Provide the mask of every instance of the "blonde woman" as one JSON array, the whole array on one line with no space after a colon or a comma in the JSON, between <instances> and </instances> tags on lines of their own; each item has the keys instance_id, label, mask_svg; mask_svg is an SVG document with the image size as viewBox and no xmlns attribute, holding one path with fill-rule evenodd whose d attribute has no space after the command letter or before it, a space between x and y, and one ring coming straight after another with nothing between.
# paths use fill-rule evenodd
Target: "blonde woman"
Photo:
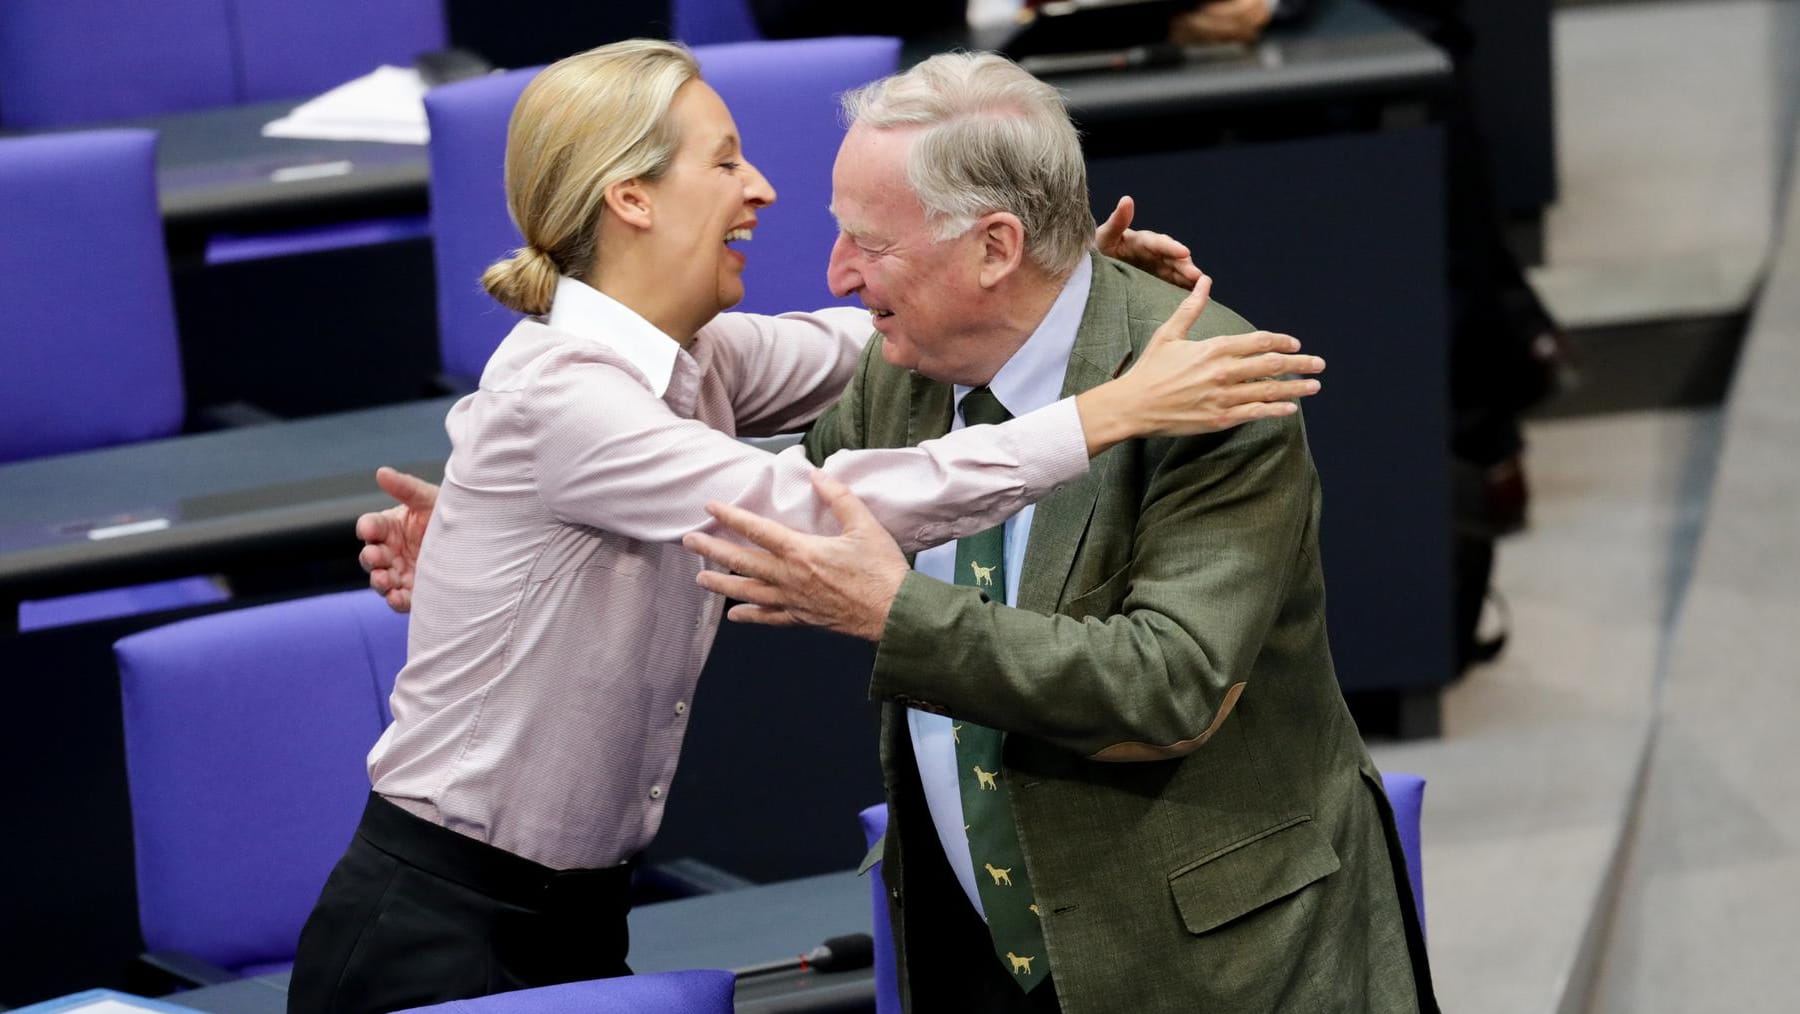
<instances>
[{"instance_id":1,"label":"blonde woman","mask_svg":"<svg viewBox=\"0 0 1800 1014\"><path fill-rule=\"evenodd\" d=\"M680 46L640 40L600 48L551 65L522 94L510 124L505 177L510 208L527 246L489 269L482 282L501 303L527 314L489 360L477 392L457 402L446 421L453 447L411 596L410 654L392 695L393 722L368 756L373 790L357 834L330 878L302 935L290 990L290 1011L355 1014L625 972L630 861L655 835L722 600L696 585L702 562L678 544L684 533L715 530L706 501L734 502L806 530L836 530L799 448L775 456L740 445L735 436L802 429L842 394L870 330L869 312L849 307L773 318L721 313L743 297L741 240L748 239L776 192L746 158L730 114ZM1086 471L1088 457L1129 436L1216 429L1220 380L1195 367L1198 343L1159 341L1119 380L999 426L973 426L916 448L842 453L822 470L852 487L903 545L918 548L984 529ZM1182 335L1204 302L1204 284L1167 326Z\"/></svg>"}]
</instances>

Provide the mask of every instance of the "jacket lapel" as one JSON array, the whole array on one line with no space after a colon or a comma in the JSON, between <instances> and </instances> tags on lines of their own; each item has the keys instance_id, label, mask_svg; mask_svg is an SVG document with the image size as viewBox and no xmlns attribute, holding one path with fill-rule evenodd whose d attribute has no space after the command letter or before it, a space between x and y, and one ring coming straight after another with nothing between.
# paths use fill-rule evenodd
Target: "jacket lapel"
<instances>
[{"instance_id":1,"label":"jacket lapel","mask_svg":"<svg viewBox=\"0 0 1800 1014\"><path fill-rule=\"evenodd\" d=\"M1040 501L1034 514L1018 591L1018 606L1045 614L1054 613L1102 488L1109 484L1113 454L1107 453L1094 460L1087 476ZM1128 363L1132 352L1127 317L1127 282L1118 268L1096 255L1091 289L1065 376L1062 396L1073 396L1112 379Z\"/></svg>"}]
</instances>

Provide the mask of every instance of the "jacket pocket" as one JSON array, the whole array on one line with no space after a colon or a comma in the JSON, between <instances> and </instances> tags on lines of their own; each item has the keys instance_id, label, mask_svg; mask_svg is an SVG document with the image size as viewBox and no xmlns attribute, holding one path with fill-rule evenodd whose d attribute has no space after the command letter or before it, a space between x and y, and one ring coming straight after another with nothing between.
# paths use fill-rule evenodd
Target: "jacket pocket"
<instances>
[{"instance_id":1,"label":"jacket pocket","mask_svg":"<svg viewBox=\"0 0 1800 1014\"><path fill-rule=\"evenodd\" d=\"M1095 586L1069 598L1059 612L1078 619L1094 616L1106 617L1115 612L1117 606L1123 599L1132 577L1132 564L1127 563Z\"/></svg>"},{"instance_id":2,"label":"jacket pocket","mask_svg":"<svg viewBox=\"0 0 1800 1014\"><path fill-rule=\"evenodd\" d=\"M1341 864L1332 846L1308 816L1299 816L1247 837L1169 874L1170 889L1186 930L1194 934L1203 934L1285 897L1337 871Z\"/></svg>"}]
</instances>

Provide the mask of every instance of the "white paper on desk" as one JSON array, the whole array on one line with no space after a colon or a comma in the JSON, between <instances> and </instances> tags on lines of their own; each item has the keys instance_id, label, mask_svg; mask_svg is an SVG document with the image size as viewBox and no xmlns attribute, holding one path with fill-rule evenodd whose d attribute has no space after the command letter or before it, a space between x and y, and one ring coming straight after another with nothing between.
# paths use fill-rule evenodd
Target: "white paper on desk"
<instances>
[{"instance_id":1,"label":"white paper on desk","mask_svg":"<svg viewBox=\"0 0 1800 1014\"><path fill-rule=\"evenodd\" d=\"M264 125L262 135L272 137L419 144L428 142L428 128L422 99L427 88L416 69L385 66L337 87L295 108L286 116Z\"/></svg>"}]
</instances>

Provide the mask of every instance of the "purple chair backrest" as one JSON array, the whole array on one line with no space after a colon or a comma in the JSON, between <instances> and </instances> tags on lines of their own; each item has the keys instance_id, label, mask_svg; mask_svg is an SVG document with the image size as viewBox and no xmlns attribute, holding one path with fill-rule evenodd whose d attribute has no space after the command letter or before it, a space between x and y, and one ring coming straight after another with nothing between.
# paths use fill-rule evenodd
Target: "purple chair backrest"
<instances>
[{"instance_id":1,"label":"purple chair backrest","mask_svg":"<svg viewBox=\"0 0 1800 1014\"><path fill-rule=\"evenodd\" d=\"M299 932L330 869L349 841L369 789L364 759L389 719L387 698L405 657L406 621L370 591L355 591L211 615L132 635L114 645L120 671L128 781L134 831L141 930L150 950L177 950L232 970L291 960Z\"/></svg>"},{"instance_id":2,"label":"purple chair backrest","mask_svg":"<svg viewBox=\"0 0 1800 1014\"><path fill-rule=\"evenodd\" d=\"M1421 835L1422 798L1426 781L1420 776L1408 773L1391 772L1383 774L1383 785L1395 818L1403 853L1406 859L1410 885L1421 928L1425 925L1425 912L1422 870Z\"/></svg>"},{"instance_id":3,"label":"purple chair backrest","mask_svg":"<svg viewBox=\"0 0 1800 1014\"><path fill-rule=\"evenodd\" d=\"M441 0L232 0L242 86L236 101L249 102L310 96L371 72L380 65L410 66L417 55L446 46L447 32Z\"/></svg>"},{"instance_id":4,"label":"purple chair backrest","mask_svg":"<svg viewBox=\"0 0 1800 1014\"><path fill-rule=\"evenodd\" d=\"M732 1014L735 977L730 971L708 969L652 973L507 992L481 998L454 1001L411 1009L397 1014L571 1014L640 1014L645 1011L660 1014Z\"/></svg>"},{"instance_id":5,"label":"purple chair backrest","mask_svg":"<svg viewBox=\"0 0 1800 1014\"><path fill-rule=\"evenodd\" d=\"M745 43L694 48L705 77L732 109L750 159L768 176L778 193L778 203L764 214L748 253L745 299L738 309L764 313L812 309L835 303L825 284L825 268L837 231L828 210L831 168L844 131L837 116L839 94L896 70L900 44L892 38L861 37ZM506 126L518 96L536 69L444 86L426 95L431 134L431 200L442 370L448 376L471 385L517 317L492 301L478 286L484 268L523 243L505 208L503 172Z\"/></svg>"},{"instance_id":6,"label":"purple chair backrest","mask_svg":"<svg viewBox=\"0 0 1800 1014\"><path fill-rule=\"evenodd\" d=\"M670 14L674 37L691 46L758 40L764 38L755 22L747 0L670 0Z\"/></svg>"},{"instance_id":7,"label":"purple chair backrest","mask_svg":"<svg viewBox=\"0 0 1800 1014\"><path fill-rule=\"evenodd\" d=\"M1384 788L1393 809L1421 927L1425 924L1420 853L1420 824L1424 778L1409 773L1385 773L1383 777ZM887 904L887 891L879 861L869 871L874 931L876 1002L876 1014L900 1014L901 1009ZM867 845L871 847L886 833L888 816L886 804L878 804L861 811L859 818Z\"/></svg>"},{"instance_id":8,"label":"purple chair backrest","mask_svg":"<svg viewBox=\"0 0 1800 1014\"><path fill-rule=\"evenodd\" d=\"M382 63L408 64L420 51L443 47L446 27L438 0L161 0L5 0L0 3L0 123L18 129L120 120L184 110L314 94L370 71Z\"/></svg>"},{"instance_id":9,"label":"purple chair backrest","mask_svg":"<svg viewBox=\"0 0 1800 1014\"><path fill-rule=\"evenodd\" d=\"M887 892L881 863L877 861L866 874L870 881L875 959L874 966L876 1014L902 1014L897 981L897 973L887 901ZM864 834L866 847L873 848L886 832L888 816L887 807L884 803L868 807L858 814Z\"/></svg>"},{"instance_id":10,"label":"purple chair backrest","mask_svg":"<svg viewBox=\"0 0 1800 1014\"><path fill-rule=\"evenodd\" d=\"M132 0L7 0L0 4L0 123L17 130L148 116L168 111L231 104L237 95L227 0L183 0L149 3Z\"/></svg>"},{"instance_id":11,"label":"purple chair backrest","mask_svg":"<svg viewBox=\"0 0 1800 1014\"><path fill-rule=\"evenodd\" d=\"M488 296L478 282L486 267L524 243L512 221L505 201L504 174L506 135L511 112L522 90L541 68L530 68L450 84L432 90L424 97L431 138L428 150L431 230L433 247L442 373L470 387L478 379L491 353L519 317Z\"/></svg>"},{"instance_id":12,"label":"purple chair backrest","mask_svg":"<svg viewBox=\"0 0 1800 1014\"><path fill-rule=\"evenodd\" d=\"M0 462L88 449L171 435L181 427L184 399L172 298L154 177L155 135L146 131L107 131L0 140L0 325Z\"/></svg>"}]
</instances>

